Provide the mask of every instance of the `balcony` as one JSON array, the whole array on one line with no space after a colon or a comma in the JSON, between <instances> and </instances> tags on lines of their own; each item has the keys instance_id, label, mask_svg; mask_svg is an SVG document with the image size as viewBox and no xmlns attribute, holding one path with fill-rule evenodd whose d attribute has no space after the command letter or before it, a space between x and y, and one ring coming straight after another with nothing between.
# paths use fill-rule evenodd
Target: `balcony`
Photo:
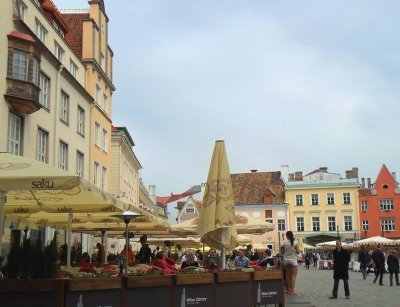
<instances>
[{"instance_id":1,"label":"balcony","mask_svg":"<svg viewBox=\"0 0 400 307\"><path fill-rule=\"evenodd\" d=\"M31 114L37 111L42 107L39 101L39 96L40 88L36 85L31 82L9 78L7 78L7 88L6 93L4 96L9 103L16 112L22 113Z\"/></svg>"}]
</instances>

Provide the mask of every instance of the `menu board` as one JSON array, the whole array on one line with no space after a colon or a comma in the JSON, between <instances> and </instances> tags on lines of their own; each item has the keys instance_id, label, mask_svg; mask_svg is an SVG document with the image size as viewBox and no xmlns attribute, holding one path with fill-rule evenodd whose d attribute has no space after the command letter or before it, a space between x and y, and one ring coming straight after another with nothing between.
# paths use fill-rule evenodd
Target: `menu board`
<instances>
[{"instance_id":1,"label":"menu board","mask_svg":"<svg viewBox=\"0 0 400 307\"><path fill-rule=\"evenodd\" d=\"M52 307L57 306L58 294L57 292L0 292L0 306L3 307L29 306L32 307Z\"/></svg>"},{"instance_id":2,"label":"menu board","mask_svg":"<svg viewBox=\"0 0 400 307\"><path fill-rule=\"evenodd\" d=\"M205 307L212 306L212 284L188 284L186 285L174 286L174 307Z\"/></svg>"},{"instance_id":3,"label":"menu board","mask_svg":"<svg viewBox=\"0 0 400 307\"><path fill-rule=\"evenodd\" d=\"M120 289L108 289L110 290L86 291L80 291L66 292L66 307L120 307Z\"/></svg>"},{"instance_id":4,"label":"menu board","mask_svg":"<svg viewBox=\"0 0 400 307\"><path fill-rule=\"evenodd\" d=\"M274 304L283 303L283 295L282 280L261 280L259 281L253 281L253 292L252 294L254 303L257 306L269 304Z\"/></svg>"}]
</instances>

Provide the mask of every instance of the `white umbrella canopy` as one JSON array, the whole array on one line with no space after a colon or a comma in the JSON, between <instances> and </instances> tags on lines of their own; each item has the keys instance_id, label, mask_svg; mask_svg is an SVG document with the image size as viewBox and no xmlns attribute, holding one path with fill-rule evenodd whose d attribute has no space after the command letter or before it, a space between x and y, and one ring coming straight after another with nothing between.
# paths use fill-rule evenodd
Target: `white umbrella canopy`
<instances>
[{"instance_id":1,"label":"white umbrella canopy","mask_svg":"<svg viewBox=\"0 0 400 307\"><path fill-rule=\"evenodd\" d=\"M353 245L356 247L363 245L375 245L380 244L384 246L393 246L400 245L400 242L395 241L397 240L393 240L383 237L379 236L376 236L372 237L360 240L353 242Z\"/></svg>"}]
</instances>

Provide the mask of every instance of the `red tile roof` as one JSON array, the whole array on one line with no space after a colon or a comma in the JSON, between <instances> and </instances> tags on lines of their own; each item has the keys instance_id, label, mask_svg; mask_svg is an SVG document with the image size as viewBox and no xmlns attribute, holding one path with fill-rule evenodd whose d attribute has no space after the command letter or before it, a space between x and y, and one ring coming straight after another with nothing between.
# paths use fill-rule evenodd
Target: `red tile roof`
<instances>
[{"instance_id":1,"label":"red tile roof","mask_svg":"<svg viewBox=\"0 0 400 307\"><path fill-rule=\"evenodd\" d=\"M60 27L64 34L68 34L69 29L67 25L63 19L60 12L58 10L54 3L50 0L44 0L41 5L41 7L44 13L49 20L52 20Z\"/></svg>"},{"instance_id":2,"label":"red tile roof","mask_svg":"<svg viewBox=\"0 0 400 307\"><path fill-rule=\"evenodd\" d=\"M368 196L372 195L371 190L372 189L366 188L360 188L359 191L359 196Z\"/></svg>"},{"instance_id":3,"label":"red tile roof","mask_svg":"<svg viewBox=\"0 0 400 307\"><path fill-rule=\"evenodd\" d=\"M13 37L23 40L28 41L32 43L34 43L36 42L34 38L31 35L27 34L17 31L13 31L8 34L9 38L10 36Z\"/></svg>"},{"instance_id":4,"label":"red tile roof","mask_svg":"<svg viewBox=\"0 0 400 307\"><path fill-rule=\"evenodd\" d=\"M65 39L77 55L82 58L83 31L83 20L88 19L90 17L89 13L79 13L75 14L60 14L68 26L70 31L65 35Z\"/></svg>"}]
</instances>

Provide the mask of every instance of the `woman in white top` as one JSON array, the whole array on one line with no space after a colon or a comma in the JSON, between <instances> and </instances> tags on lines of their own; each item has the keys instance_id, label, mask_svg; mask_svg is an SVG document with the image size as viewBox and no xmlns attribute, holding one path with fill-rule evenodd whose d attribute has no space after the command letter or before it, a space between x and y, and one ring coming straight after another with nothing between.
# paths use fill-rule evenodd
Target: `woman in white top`
<instances>
[{"instance_id":1,"label":"woman in white top","mask_svg":"<svg viewBox=\"0 0 400 307\"><path fill-rule=\"evenodd\" d=\"M298 293L294 291L294 288L298 270L297 254L299 253L299 249L298 242L294 240L293 231L287 231L286 236L287 240L282 243L283 254L284 254L283 260L285 271L285 275L286 287L289 295L297 295Z\"/></svg>"}]
</instances>

